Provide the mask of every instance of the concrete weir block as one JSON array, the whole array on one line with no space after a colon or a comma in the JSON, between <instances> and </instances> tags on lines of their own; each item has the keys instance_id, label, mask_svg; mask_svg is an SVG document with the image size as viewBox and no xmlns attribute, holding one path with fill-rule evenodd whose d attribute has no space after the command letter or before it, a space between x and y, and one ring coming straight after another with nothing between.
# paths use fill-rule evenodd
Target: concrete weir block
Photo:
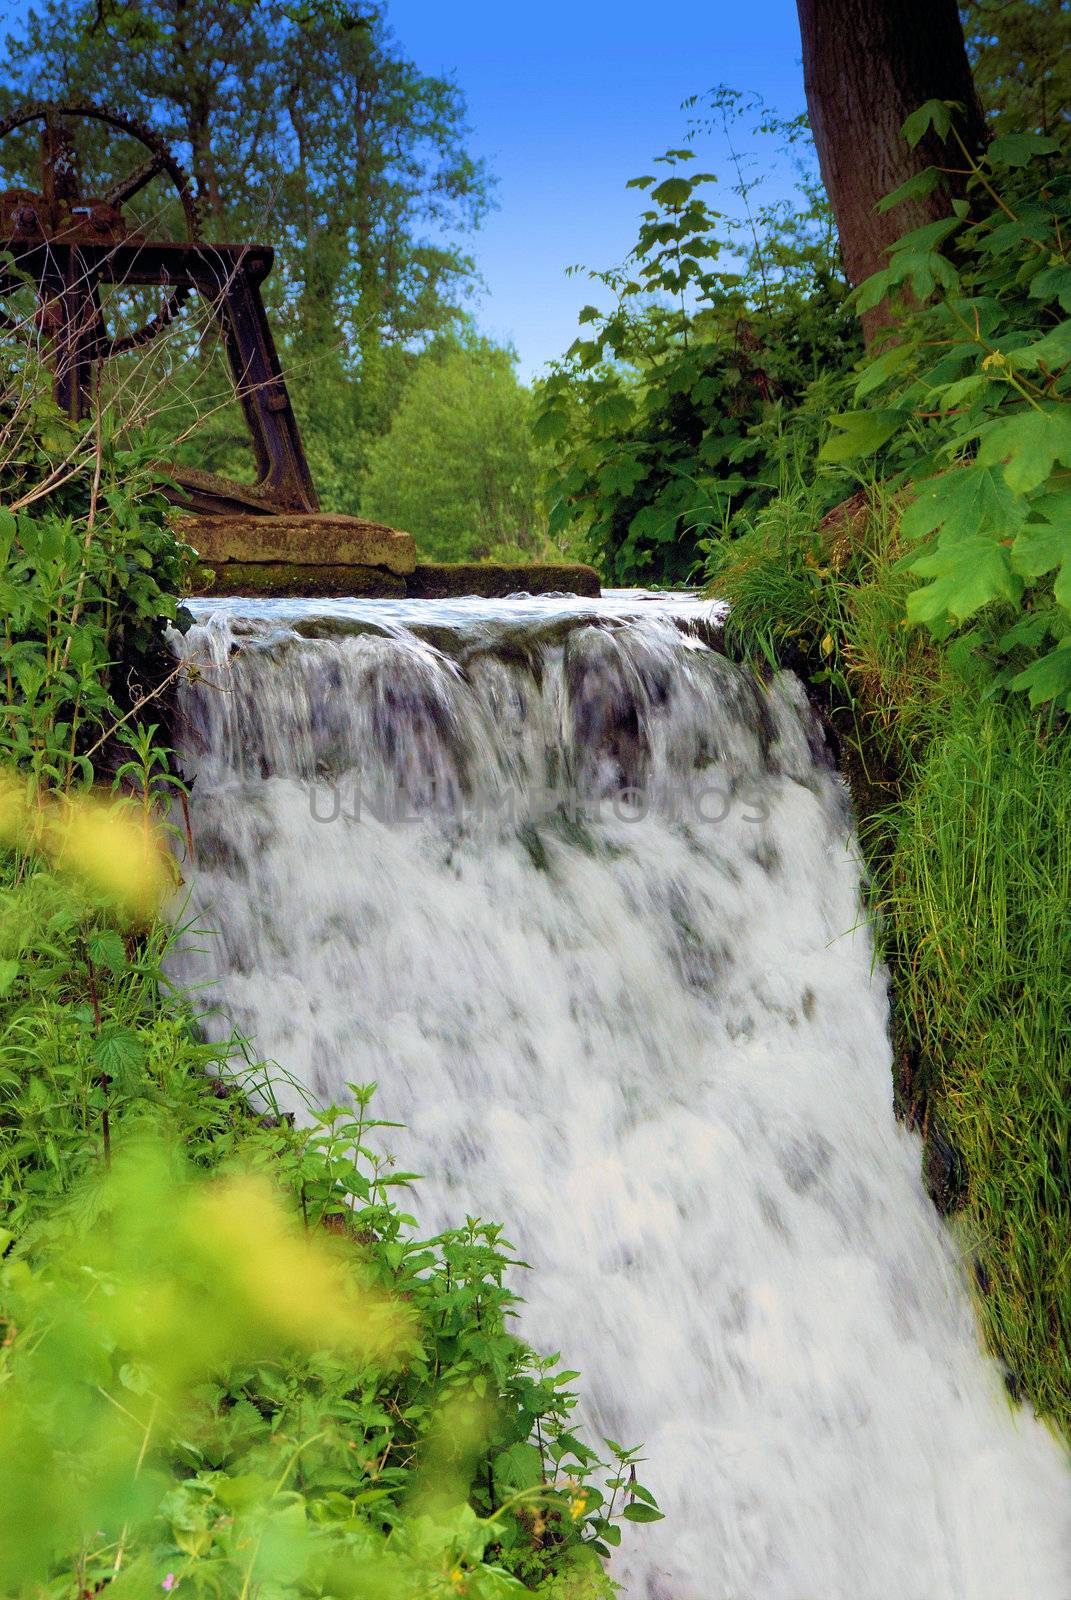
<instances>
[{"instance_id":1,"label":"concrete weir block","mask_svg":"<svg viewBox=\"0 0 1071 1600\"><path fill-rule=\"evenodd\" d=\"M291 569L347 567L380 568L400 576L411 572L416 564L416 548L412 535L372 521L327 513L263 515L229 514L185 517L180 524L181 534L197 551L205 568L220 569L229 564L284 564Z\"/></svg>"},{"instance_id":2,"label":"concrete weir block","mask_svg":"<svg viewBox=\"0 0 1071 1600\"><path fill-rule=\"evenodd\" d=\"M538 595L561 592L586 596L598 596L601 592L598 573L592 567L575 563L538 563L518 565L492 562L464 563L426 563L420 562L407 578L407 593L414 598L438 599L474 595L484 598L500 598L519 593Z\"/></svg>"},{"instance_id":3,"label":"concrete weir block","mask_svg":"<svg viewBox=\"0 0 1071 1600\"><path fill-rule=\"evenodd\" d=\"M398 573L362 564L331 564L305 565L287 561L273 562L262 561L254 562L232 561L208 569L201 567L194 575L192 591L196 595L322 598L354 597L369 598L404 598L407 592L406 578Z\"/></svg>"},{"instance_id":4,"label":"concrete weir block","mask_svg":"<svg viewBox=\"0 0 1071 1600\"><path fill-rule=\"evenodd\" d=\"M253 513L186 516L178 523L181 536L198 552L199 564L193 575L192 592L199 595L252 596L423 598L432 599L474 595L485 599L519 593L537 595L560 592L589 596L600 595L600 578L594 568L578 563L418 563L413 535L372 521L328 513L260 515Z\"/></svg>"}]
</instances>

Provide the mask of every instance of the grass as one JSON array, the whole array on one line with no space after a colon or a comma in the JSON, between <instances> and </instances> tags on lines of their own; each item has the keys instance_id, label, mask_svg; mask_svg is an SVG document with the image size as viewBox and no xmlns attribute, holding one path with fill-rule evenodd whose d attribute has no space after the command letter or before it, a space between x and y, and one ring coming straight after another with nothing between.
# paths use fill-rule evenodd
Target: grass
<instances>
[{"instance_id":1,"label":"grass","mask_svg":"<svg viewBox=\"0 0 1071 1600\"><path fill-rule=\"evenodd\" d=\"M954 639L943 645L902 623L908 578L899 565L897 507L879 488L870 488L822 523L809 516L806 493L785 496L773 511L712 555L711 588L733 606L729 640L735 651L778 660L803 672L823 699L855 797L880 945L894 977L898 1100L903 1114L924 1134L922 1161L933 1197L953 1215L973 1276L983 1336L1008 1369L1009 1385L1071 1441L1071 730L1051 714L985 693L973 670L978 658Z\"/></svg>"},{"instance_id":2,"label":"grass","mask_svg":"<svg viewBox=\"0 0 1071 1600\"><path fill-rule=\"evenodd\" d=\"M917 1060L916 1094L933 1110L966 1169L966 1183L958 1223L970 1248L988 1340L1041 1412L1071 1434L1071 795L1068 738L1020 705L979 704L966 695L950 715L948 728L931 742L899 804L874 818L871 842L889 847L879 901Z\"/></svg>"}]
</instances>

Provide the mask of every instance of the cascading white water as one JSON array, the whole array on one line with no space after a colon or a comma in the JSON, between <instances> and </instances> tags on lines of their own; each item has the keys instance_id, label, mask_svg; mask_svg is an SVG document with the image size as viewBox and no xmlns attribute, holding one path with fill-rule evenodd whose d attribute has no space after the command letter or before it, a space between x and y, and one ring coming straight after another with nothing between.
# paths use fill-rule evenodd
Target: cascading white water
<instances>
[{"instance_id":1,"label":"cascading white water","mask_svg":"<svg viewBox=\"0 0 1071 1600\"><path fill-rule=\"evenodd\" d=\"M864 924L847 804L794 680L766 689L707 645L710 607L621 596L600 602L206 603L180 648L201 670L180 692L180 740L186 772L195 772L193 904L201 926L219 931L186 954L180 976L216 991L221 1035L233 1024L325 1101L343 1096L345 1082L379 1080L378 1113L408 1124L392 1141L402 1167L427 1174L418 1200L422 1224L446 1227L468 1212L498 1219L534 1270L521 1285L525 1336L581 1369L589 1432L646 1444L645 1475L668 1519L627 1533L613 1575L639 1600L1067 1600L1071 1595L1071 1475L1057 1443L1022 1409L1010 1408L996 1364L982 1356L954 1241L920 1188L918 1143L893 1122L885 989Z\"/></svg>"}]
</instances>

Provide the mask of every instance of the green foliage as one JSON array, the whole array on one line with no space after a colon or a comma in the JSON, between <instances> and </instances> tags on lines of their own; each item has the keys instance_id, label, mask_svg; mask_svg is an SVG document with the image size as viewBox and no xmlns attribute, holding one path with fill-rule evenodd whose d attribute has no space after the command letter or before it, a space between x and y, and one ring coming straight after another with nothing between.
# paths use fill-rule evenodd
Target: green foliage
<instances>
[{"instance_id":1,"label":"green foliage","mask_svg":"<svg viewBox=\"0 0 1071 1600\"><path fill-rule=\"evenodd\" d=\"M621 269L590 276L613 296L613 310L586 307L579 319L590 327L543 384L535 436L554 451L551 532L565 531L614 582L680 582L692 575L704 536L764 503L776 488L777 468L763 444L812 381L846 368L859 349L854 320L843 307L847 291L840 272L829 213L807 168L800 170L798 206L760 205L738 157L735 194L744 214L735 219L711 208L706 194L714 176L690 168L695 151L682 148L657 158L666 175L644 175L631 183L650 195L636 246ZM730 90L708 96L693 133L715 118L724 128L753 108ZM759 132L797 141L800 124L783 125L764 112Z\"/></svg>"},{"instance_id":2,"label":"green foliage","mask_svg":"<svg viewBox=\"0 0 1071 1600\"><path fill-rule=\"evenodd\" d=\"M909 234L894 246L888 267L864 284L856 297L860 310L902 297L895 340L864 366L855 391L866 407L831 419L835 429L822 450L822 459L835 462L881 453L881 469L907 493L901 526L908 569L924 581L907 596L907 619L930 626L938 637L973 619L980 656L992 667L992 689L1028 692L1032 705L1050 701L1071 710L1071 279L1067 232L1071 219L1071 182L1049 163L1056 141L1033 133L1006 133L995 139L982 159L971 160L966 199L949 218Z\"/></svg>"},{"instance_id":3,"label":"green foliage","mask_svg":"<svg viewBox=\"0 0 1071 1600\"><path fill-rule=\"evenodd\" d=\"M443 341L422 355L386 435L373 446L360 501L363 513L414 533L421 555L436 560L464 561L487 558L509 561L537 560L548 549L539 492L540 458L532 437L531 394L518 383L511 353L480 339L465 342Z\"/></svg>"},{"instance_id":4,"label":"green foliage","mask_svg":"<svg viewBox=\"0 0 1071 1600\"><path fill-rule=\"evenodd\" d=\"M1071 9L1061 0L966 0L961 9L975 82L989 118L998 131L1041 133L1057 137L1065 150L1071 140Z\"/></svg>"},{"instance_id":5,"label":"green foliage","mask_svg":"<svg viewBox=\"0 0 1071 1600\"><path fill-rule=\"evenodd\" d=\"M1012 114L1050 78L1008 75L997 82L997 135L981 160L957 148L953 108L934 102L920 108L904 130L914 140L930 127L951 138L949 164L970 167L965 197L947 217L901 238L884 269L853 297L856 310L888 304L896 321L857 369L851 398L823 418L815 388L784 424L778 494L705 544L711 590L730 602L728 637L735 648L802 669L824 700L857 801L881 948L893 975L898 1098L903 1115L924 1132L927 1181L943 1205L955 1208L960 1245L972 1268L986 1340L1007 1366L1009 1384L1071 1438L1071 1292L1065 1267L1071 1188L1067 1164L1071 1053L1067 1032L1070 764L1066 712L1071 705L1071 270L1067 250L1071 186L1054 159L1067 127ZM1053 9L1043 5L987 7L971 10L996 17L989 58L993 72L1024 18L1033 26ZM941 177L935 168L911 181L925 190ZM809 446L817 421L823 440L816 457Z\"/></svg>"},{"instance_id":6,"label":"green foliage","mask_svg":"<svg viewBox=\"0 0 1071 1600\"><path fill-rule=\"evenodd\" d=\"M0 607L4 616L6 704L0 735L0 754L27 767L35 776L65 788L77 773L84 781L92 774L91 755L120 716L110 688L110 668L120 652L130 661L150 648L161 619L176 618L177 600L190 552L177 541L168 524L168 504L149 476L148 467L160 448L158 440L148 435L136 449L102 442L98 470L90 487L81 473L44 501L20 510L0 507ZM21 472L7 475L18 506Z\"/></svg>"}]
</instances>

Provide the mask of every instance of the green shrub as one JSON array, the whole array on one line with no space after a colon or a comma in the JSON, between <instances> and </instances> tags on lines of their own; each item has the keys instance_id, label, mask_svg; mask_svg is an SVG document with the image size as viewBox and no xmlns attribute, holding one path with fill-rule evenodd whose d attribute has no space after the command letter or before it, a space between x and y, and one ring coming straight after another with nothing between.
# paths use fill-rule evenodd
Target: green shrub
<instances>
[{"instance_id":1,"label":"green shrub","mask_svg":"<svg viewBox=\"0 0 1071 1600\"><path fill-rule=\"evenodd\" d=\"M518 382L511 353L479 339L466 344L445 341L421 356L387 433L372 446L361 494L362 513L412 532L425 559L460 562L482 559L513 561L536 560L547 551L546 524L539 492L540 458L531 431L531 394Z\"/></svg>"},{"instance_id":2,"label":"green shrub","mask_svg":"<svg viewBox=\"0 0 1071 1600\"><path fill-rule=\"evenodd\" d=\"M991 672L993 691L1027 692L1032 706L1050 702L1071 710L1071 248L1071 179L1049 163L1057 141L1040 135L1008 132L995 139L977 161L952 143L950 159L968 163L967 196L947 218L899 239L887 268L863 285L856 298L859 309L900 302L895 338L862 369L855 391L864 408L837 416L821 455L829 462L853 461L880 452L880 469L890 484L907 490L900 535L916 547L905 559L909 571L922 580L907 596L907 617L944 639L969 621L976 623L971 642ZM932 101L904 129L915 140L931 123L952 142L957 140L952 108ZM930 168L885 202L940 183L940 171Z\"/></svg>"},{"instance_id":3,"label":"green shrub","mask_svg":"<svg viewBox=\"0 0 1071 1600\"><path fill-rule=\"evenodd\" d=\"M682 583L695 575L706 539L767 502L778 490L778 445L784 420L816 379L823 390L854 360L860 346L855 320L845 307L847 288L839 267L831 217L815 181L806 172L800 181L797 206L759 205L743 176L734 188L745 214L735 222L714 209L706 197L714 176L688 167L696 152L685 147L656 158L664 172L633 179L631 185L649 193L637 243L621 269L589 274L614 302L609 312L588 305L579 318L589 328L541 385L536 437L555 453L550 490L552 534L567 538L614 583ZM707 113L728 126L749 108L730 90L707 96ZM761 131L799 139L801 124L783 125L765 113Z\"/></svg>"}]
</instances>

